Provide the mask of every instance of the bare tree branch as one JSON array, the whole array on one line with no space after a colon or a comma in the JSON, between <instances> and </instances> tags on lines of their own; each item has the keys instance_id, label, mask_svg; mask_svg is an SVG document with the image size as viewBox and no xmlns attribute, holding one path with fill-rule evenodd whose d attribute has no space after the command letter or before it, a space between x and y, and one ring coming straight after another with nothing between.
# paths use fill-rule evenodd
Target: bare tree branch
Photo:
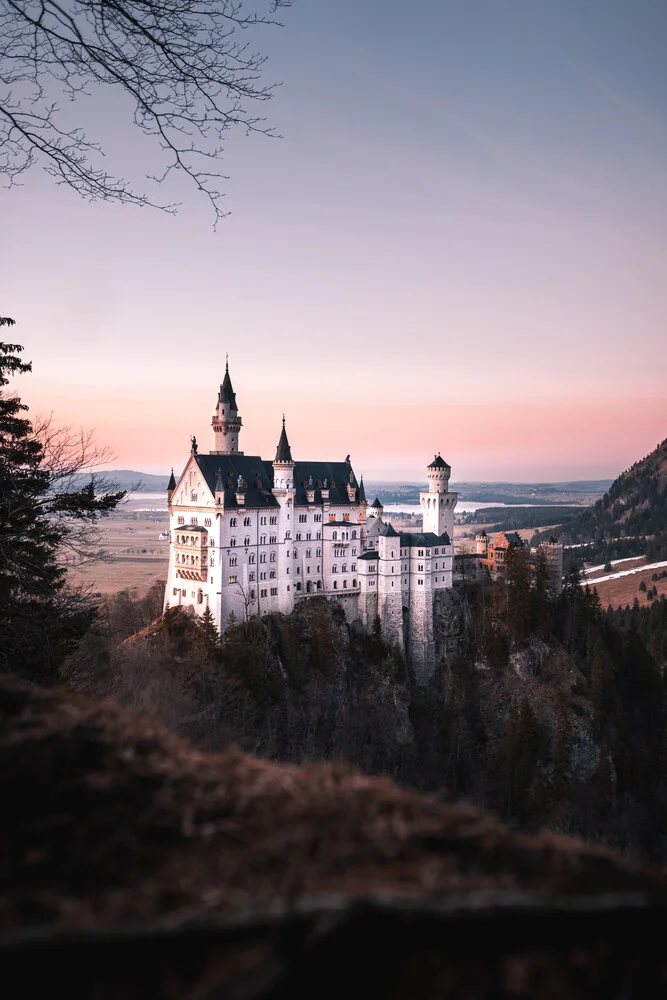
<instances>
[{"instance_id":1,"label":"bare tree branch","mask_svg":"<svg viewBox=\"0 0 667 1000\"><path fill-rule=\"evenodd\" d=\"M96 87L112 87L131 100L135 125L156 141L163 154L164 170L160 176L148 175L148 179L158 183L174 170L182 170L211 203L216 221L223 215L219 182L225 178L220 169L223 134L237 125L246 131L275 135L264 119L250 109L257 103L270 99L274 88L261 80L265 59L241 37L247 30L279 23L275 16L279 8L289 7L294 0L256 0L267 12L249 11L244 0L0 0L0 172L11 186L33 165L40 164L60 183L67 184L84 197L143 205L157 205L148 194L135 191L127 180L113 177L101 164L104 149L78 128L71 128L54 98L58 93L73 102L94 94ZM160 208L173 212L177 206L161 204Z\"/></svg>"}]
</instances>

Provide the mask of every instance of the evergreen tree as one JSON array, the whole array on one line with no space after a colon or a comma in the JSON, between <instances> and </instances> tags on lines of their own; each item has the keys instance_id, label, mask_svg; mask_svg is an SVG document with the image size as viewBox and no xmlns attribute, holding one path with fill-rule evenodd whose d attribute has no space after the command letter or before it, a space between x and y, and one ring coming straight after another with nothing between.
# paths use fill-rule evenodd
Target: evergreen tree
<instances>
[{"instance_id":1,"label":"evergreen tree","mask_svg":"<svg viewBox=\"0 0 667 1000\"><path fill-rule=\"evenodd\" d=\"M202 645L207 654L211 657L215 657L220 649L220 638L213 614L208 604L203 613L197 622L201 635Z\"/></svg>"},{"instance_id":2,"label":"evergreen tree","mask_svg":"<svg viewBox=\"0 0 667 1000\"><path fill-rule=\"evenodd\" d=\"M29 679L44 682L55 678L59 666L89 627L97 612L88 596L67 586L63 549L81 522L90 524L114 509L125 493L97 495L94 481L82 489L67 488L45 458L44 447L26 414L27 408L19 398L0 389L0 665ZM8 385L10 377L31 370L31 364L21 361L21 346L0 342L0 387Z\"/></svg>"}]
</instances>

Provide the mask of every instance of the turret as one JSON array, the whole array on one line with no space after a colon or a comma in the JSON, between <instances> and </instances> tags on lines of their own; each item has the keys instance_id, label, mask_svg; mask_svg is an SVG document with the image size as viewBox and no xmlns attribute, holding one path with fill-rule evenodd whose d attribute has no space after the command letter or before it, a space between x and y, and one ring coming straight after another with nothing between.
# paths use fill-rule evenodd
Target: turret
<instances>
[{"instance_id":1,"label":"turret","mask_svg":"<svg viewBox=\"0 0 667 1000\"><path fill-rule=\"evenodd\" d=\"M171 504L173 494L176 488L176 482L173 467L172 468L170 477L167 488L168 504Z\"/></svg>"},{"instance_id":2,"label":"turret","mask_svg":"<svg viewBox=\"0 0 667 1000\"><path fill-rule=\"evenodd\" d=\"M423 514L423 532L428 533L433 533L440 536L446 532L452 541L454 534L454 511L458 497L457 493L449 493L449 481L451 469L438 452L427 468L428 490L420 492L420 503Z\"/></svg>"},{"instance_id":3,"label":"turret","mask_svg":"<svg viewBox=\"0 0 667 1000\"><path fill-rule=\"evenodd\" d=\"M484 558L486 558L488 554L488 537L484 529L475 535L476 547L476 553Z\"/></svg>"},{"instance_id":4,"label":"turret","mask_svg":"<svg viewBox=\"0 0 667 1000\"><path fill-rule=\"evenodd\" d=\"M281 434L280 436L273 465L274 475L273 490L274 494L291 492L294 488L294 462L291 454L291 450L286 432L285 421L285 417L283 413Z\"/></svg>"},{"instance_id":5,"label":"turret","mask_svg":"<svg viewBox=\"0 0 667 1000\"><path fill-rule=\"evenodd\" d=\"M224 497L225 487L223 482L221 469L216 469L216 479L214 499L216 507L222 507L224 504Z\"/></svg>"},{"instance_id":6,"label":"turret","mask_svg":"<svg viewBox=\"0 0 667 1000\"><path fill-rule=\"evenodd\" d=\"M215 413L212 420L215 446L212 454L244 454L239 449L239 436L242 420L238 413L236 399L229 373L228 362L226 359L225 374L219 391Z\"/></svg>"},{"instance_id":7,"label":"turret","mask_svg":"<svg viewBox=\"0 0 667 1000\"><path fill-rule=\"evenodd\" d=\"M370 512L370 516L374 517L378 519L378 521L382 521L383 510L383 506L377 496L371 505Z\"/></svg>"}]
</instances>

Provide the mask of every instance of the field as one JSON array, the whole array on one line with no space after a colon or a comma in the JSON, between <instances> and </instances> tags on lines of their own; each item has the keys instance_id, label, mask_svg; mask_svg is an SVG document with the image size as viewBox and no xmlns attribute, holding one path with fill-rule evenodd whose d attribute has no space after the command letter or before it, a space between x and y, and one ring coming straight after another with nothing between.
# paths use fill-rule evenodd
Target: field
<instances>
[{"instance_id":1,"label":"field","mask_svg":"<svg viewBox=\"0 0 667 1000\"><path fill-rule=\"evenodd\" d=\"M647 588L655 586L658 593L657 600L663 595L667 595L667 577L656 581L651 580L655 569L650 569L644 572L635 573L630 576L595 584L604 607L610 605L614 607L632 605L636 596L642 606L653 603L647 600L646 592L639 591L639 584L643 580Z\"/></svg>"},{"instance_id":2,"label":"field","mask_svg":"<svg viewBox=\"0 0 667 1000\"><path fill-rule=\"evenodd\" d=\"M102 522L100 546L108 555L108 559L92 561L70 569L70 578L73 582L91 587L94 593L107 594L126 589L145 591L157 580L166 580L168 561L168 542L159 540L159 532L168 530L168 517L166 512L141 512L125 509Z\"/></svg>"}]
</instances>

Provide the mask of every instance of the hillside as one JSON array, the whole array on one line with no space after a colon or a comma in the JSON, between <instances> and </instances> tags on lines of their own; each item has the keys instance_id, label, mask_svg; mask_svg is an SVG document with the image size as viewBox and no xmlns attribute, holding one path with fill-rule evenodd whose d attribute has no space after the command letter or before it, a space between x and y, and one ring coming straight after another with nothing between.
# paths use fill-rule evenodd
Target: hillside
<instances>
[{"instance_id":1,"label":"hillside","mask_svg":"<svg viewBox=\"0 0 667 1000\"><path fill-rule=\"evenodd\" d=\"M241 1000L366 999L531 997L536 1000L659 996L667 971L661 935L653 933L665 917L666 883L660 871L640 867L604 848L545 833L528 838L469 805L444 803L337 765L281 766L231 749L220 755L201 754L143 715L132 715L113 705L0 680L0 769L4 815L0 872L0 952L7 997L49 996L54 982L66 980L68 997L119 1000L136 997Z\"/></svg>"},{"instance_id":2,"label":"hillside","mask_svg":"<svg viewBox=\"0 0 667 1000\"><path fill-rule=\"evenodd\" d=\"M612 484L604 496L591 507L571 519L563 529L562 534L566 542L577 543L660 535L667 531L667 438L649 454L620 475Z\"/></svg>"}]
</instances>

